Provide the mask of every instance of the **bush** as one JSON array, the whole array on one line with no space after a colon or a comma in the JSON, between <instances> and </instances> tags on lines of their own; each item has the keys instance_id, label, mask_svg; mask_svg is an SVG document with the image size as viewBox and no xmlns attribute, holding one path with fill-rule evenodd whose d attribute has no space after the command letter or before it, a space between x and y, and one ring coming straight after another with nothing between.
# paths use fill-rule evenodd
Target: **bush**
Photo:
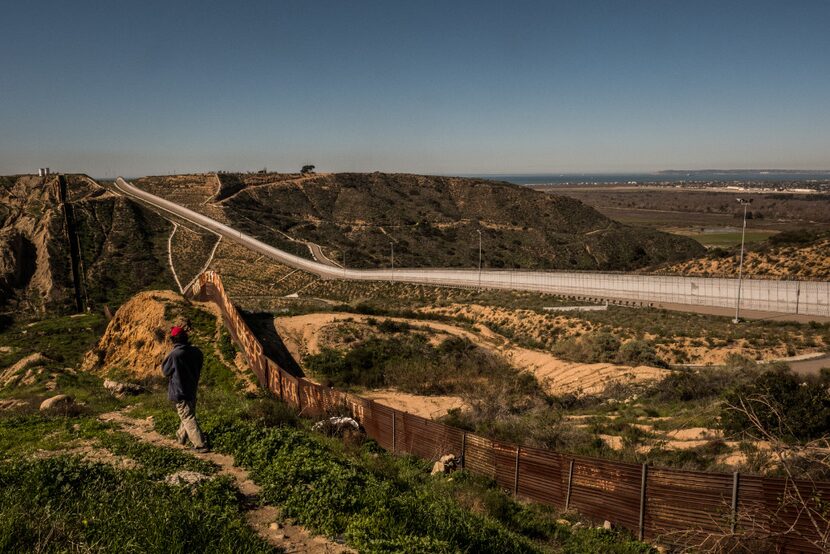
<instances>
[{"instance_id":1,"label":"bush","mask_svg":"<svg viewBox=\"0 0 830 554\"><path fill-rule=\"evenodd\" d=\"M753 423L741 407L754 414L762 430L784 439L803 441L811 440L826 436L830 427L830 395L825 384L818 380L805 381L788 370L779 369L764 372L752 381L737 387L725 395L726 405L721 412L721 423L726 432L741 433L753 429Z\"/></svg>"},{"instance_id":2,"label":"bush","mask_svg":"<svg viewBox=\"0 0 830 554\"><path fill-rule=\"evenodd\" d=\"M649 344L642 340L633 340L622 345L619 350L616 360L620 363L633 366L646 365L656 367L666 367L667 365L664 361L658 358L655 349Z\"/></svg>"}]
</instances>

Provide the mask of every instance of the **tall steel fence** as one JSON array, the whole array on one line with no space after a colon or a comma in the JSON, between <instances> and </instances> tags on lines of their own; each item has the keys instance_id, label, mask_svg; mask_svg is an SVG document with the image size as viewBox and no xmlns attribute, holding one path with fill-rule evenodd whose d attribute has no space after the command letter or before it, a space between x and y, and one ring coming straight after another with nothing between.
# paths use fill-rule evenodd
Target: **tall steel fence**
<instances>
[{"instance_id":1,"label":"tall steel fence","mask_svg":"<svg viewBox=\"0 0 830 554\"><path fill-rule=\"evenodd\" d=\"M370 281L387 281L467 287L479 287L534 291L571 296L653 303L671 303L701 306L734 308L738 300L738 279L630 274L626 273L543 271L401 268L361 270L334 267L297 256L276 248L206 216L137 188L118 177L116 190L192 222L279 262L324 278ZM814 281L790 281L743 279L741 289L741 309L830 317L830 283Z\"/></svg>"},{"instance_id":2,"label":"tall steel fence","mask_svg":"<svg viewBox=\"0 0 830 554\"><path fill-rule=\"evenodd\" d=\"M210 271L201 274L187 294L194 299L215 302L219 307L228 330L263 387L307 416L321 416L346 408L361 424L368 435L391 453L410 454L432 461L449 452L461 458L464 469L492 478L502 488L522 498L578 512L590 518L609 521L632 532L642 539L674 544L714 545L716 541L752 535L773 542L780 552L822 552L820 541L826 541L830 532L830 482L812 482L750 475L686 471L572 455L494 440L395 409L361 397L329 388L290 375L264 354L263 347L230 300L217 273Z\"/></svg>"}]
</instances>

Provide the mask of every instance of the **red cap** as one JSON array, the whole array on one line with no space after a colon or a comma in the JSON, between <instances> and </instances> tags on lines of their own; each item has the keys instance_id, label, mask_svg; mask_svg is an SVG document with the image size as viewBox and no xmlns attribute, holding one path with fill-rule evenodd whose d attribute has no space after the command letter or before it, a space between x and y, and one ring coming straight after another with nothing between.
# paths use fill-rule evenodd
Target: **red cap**
<instances>
[{"instance_id":1,"label":"red cap","mask_svg":"<svg viewBox=\"0 0 830 554\"><path fill-rule=\"evenodd\" d=\"M183 327L177 326L173 326L170 333L171 337L176 337L181 334L185 332L184 331Z\"/></svg>"}]
</instances>

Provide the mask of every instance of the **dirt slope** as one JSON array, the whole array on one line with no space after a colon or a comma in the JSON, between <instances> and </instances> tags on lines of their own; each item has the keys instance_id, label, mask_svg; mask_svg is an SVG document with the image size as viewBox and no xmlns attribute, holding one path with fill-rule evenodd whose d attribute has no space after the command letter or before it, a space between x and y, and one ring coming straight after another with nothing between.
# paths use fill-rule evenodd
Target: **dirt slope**
<instances>
[{"instance_id":1,"label":"dirt slope","mask_svg":"<svg viewBox=\"0 0 830 554\"><path fill-rule=\"evenodd\" d=\"M119 308L96 348L88 353L82 365L83 370L106 374L113 370L127 374L138 380L159 377L160 365L171 346L167 338L167 331L174 322L167 317L169 305L180 305L183 301L182 297L170 291L153 291L139 293Z\"/></svg>"},{"instance_id":2,"label":"dirt slope","mask_svg":"<svg viewBox=\"0 0 830 554\"><path fill-rule=\"evenodd\" d=\"M40 314L47 312L66 312L74 309L75 288L67 232L78 237L82 294L84 305L119 304L136 291L146 287L170 286L173 280L166 263L166 238L170 225L154 213L108 191L84 175L66 175L67 202L72 207L73 227L67 231L56 177L21 176L0 177L0 302L19 313Z\"/></svg>"},{"instance_id":3,"label":"dirt slope","mask_svg":"<svg viewBox=\"0 0 830 554\"><path fill-rule=\"evenodd\" d=\"M830 279L830 239L823 239L812 244L800 246L792 245L773 247L759 251L750 251L745 253L743 270L746 277L753 277L826 281ZM736 254L723 257L710 256L694 259L671 265L665 268L665 272L677 274L712 277L734 277L738 273L739 256Z\"/></svg>"}]
</instances>

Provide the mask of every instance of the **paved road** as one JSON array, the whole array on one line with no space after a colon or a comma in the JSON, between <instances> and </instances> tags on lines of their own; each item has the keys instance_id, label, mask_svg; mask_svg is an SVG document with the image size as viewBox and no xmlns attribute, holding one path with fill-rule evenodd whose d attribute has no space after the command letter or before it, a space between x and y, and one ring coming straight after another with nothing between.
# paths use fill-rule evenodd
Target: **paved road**
<instances>
[{"instance_id":1,"label":"paved road","mask_svg":"<svg viewBox=\"0 0 830 554\"><path fill-rule=\"evenodd\" d=\"M690 306L708 306L728 311L734 305L737 294L737 280L699 277L660 276L616 273L586 272L454 269L429 268L371 269L361 270L335 267L287 253L206 216L137 188L118 177L115 187L122 194L142 201L230 239L286 265L326 278L368 281L391 281L464 287L479 287L544 292L588 299L604 299L619 300L638 305L655 305L660 303ZM774 314L806 314L830 317L830 282L769 281L744 279L742 290L742 308Z\"/></svg>"}]
</instances>

